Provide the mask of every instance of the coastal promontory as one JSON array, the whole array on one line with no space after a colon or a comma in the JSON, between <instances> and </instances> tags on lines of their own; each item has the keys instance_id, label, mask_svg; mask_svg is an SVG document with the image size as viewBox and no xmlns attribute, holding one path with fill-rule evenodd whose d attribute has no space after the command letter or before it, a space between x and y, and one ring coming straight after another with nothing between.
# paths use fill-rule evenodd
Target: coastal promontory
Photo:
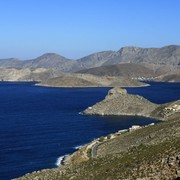
<instances>
[{"instance_id":1,"label":"coastal promontory","mask_svg":"<svg viewBox=\"0 0 180 180\"><path fill-rule=\"evenodd\" d=\"M99 115L132 115L147 116L151 116L152 112L158 107L158 105L151 102L144 98L144 97L137 95L128 94L126 90L119 87L115 87L108 92L108 94L103 101L97 103L91 107L89 107L82 113L87 114L89 114L94 115L92 114Z\"/></svg>"}]
</instances>

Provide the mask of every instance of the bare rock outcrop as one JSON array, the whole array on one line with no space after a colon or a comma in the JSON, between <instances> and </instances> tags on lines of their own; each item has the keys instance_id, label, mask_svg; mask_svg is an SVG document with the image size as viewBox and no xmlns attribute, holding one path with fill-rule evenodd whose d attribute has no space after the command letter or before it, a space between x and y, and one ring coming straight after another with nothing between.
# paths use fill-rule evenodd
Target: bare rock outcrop
<instances>
[{"instance_id":1,"label":"bare rock outcrop","mask_svg":"<svg viewBox=\"0 0 180 180\"><path fill-rule=\"evenodd\" d=\"M91 107L87 108L83 113L87 114L106 115L133 115L148 116L159 106L138 95L134 95L128 94L126 90L119 87L116 87L111 90L110 90L108 94L103 101L100 102Z\"/></svg>"}]
</instances>

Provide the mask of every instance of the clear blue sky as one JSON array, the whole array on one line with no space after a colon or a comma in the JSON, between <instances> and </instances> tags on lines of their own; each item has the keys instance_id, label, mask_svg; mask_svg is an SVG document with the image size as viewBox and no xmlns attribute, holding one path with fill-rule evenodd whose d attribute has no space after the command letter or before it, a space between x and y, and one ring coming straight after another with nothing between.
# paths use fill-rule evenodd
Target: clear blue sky
<instances>
[{"instance_id":1,"label":"clear blue sky","mask_svg":"<svg viewBox=\"0 0 180 180\"><path fill-rule=\"evenodd\" d=\"M48 52L54 52L70 58L76 59L94 52L106 50L119 50L121 47L130 45L144 47L159 47L171 44L175 44L180 45L180 0L0 0L0 58L15 57L22 59L29 59L34 58Z\"/></svg>"}]
</instances>

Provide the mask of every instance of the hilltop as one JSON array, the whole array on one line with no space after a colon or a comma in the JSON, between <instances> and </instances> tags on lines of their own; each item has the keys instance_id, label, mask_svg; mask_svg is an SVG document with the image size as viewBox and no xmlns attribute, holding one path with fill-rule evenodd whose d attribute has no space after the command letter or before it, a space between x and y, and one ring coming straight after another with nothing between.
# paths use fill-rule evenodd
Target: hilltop
<instances>
[{"instance_id":1,"label":"hilltop","mask_svg":"<svg viewBox=\"0 0 180 180\"><path fill-rule=\"evenodd\" d=\"M93 115L93 114L98 115L132 115L147 116L151 116L151 113L159 106L138 95L134 95L128 94L126 90L118 87L116 87L114 88L108 92L108 94L103 101L97 103L91 107L87 108L83 113Z\"/></svg>"},{"instance_id":2,"label":"hilltop","mask_svg":"<svg viewBox=\"0 0 180 180\"><path fill-rule=\"evenodd\" d=\"M180 46L172 45L168 45L170 46L165 46L161 48L143 48L131 46L122 48L118 51L117 52L118 55L112 59L108 60L104 65L109 65L128 62L129 63L146 63L151 64L170 65L176 66L180 65Z\"/></svg>"}]
</instances>

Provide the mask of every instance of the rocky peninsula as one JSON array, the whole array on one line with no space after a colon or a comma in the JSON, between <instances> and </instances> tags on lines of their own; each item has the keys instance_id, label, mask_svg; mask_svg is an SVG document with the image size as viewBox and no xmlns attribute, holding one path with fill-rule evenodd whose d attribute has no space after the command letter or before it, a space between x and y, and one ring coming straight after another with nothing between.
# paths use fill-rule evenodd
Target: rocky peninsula
<instances>
[{"instance_id":1,"label":"rocky peninsula","mask_svg":"<svg viewBox=\"0 0 180 180\"><path fill-rule=\"evenodd\" d=\"M119 87L115 87L108 92L108 94L103 101L97 103L91 107L89 107L82 113L93 115L93 114L98 115L130 115L149 116L147 117L151 116L153 111L157 108L158 108L158 105L151 102L141 96L128 94L126 90Z\"/></svg>"}]
</instances>

